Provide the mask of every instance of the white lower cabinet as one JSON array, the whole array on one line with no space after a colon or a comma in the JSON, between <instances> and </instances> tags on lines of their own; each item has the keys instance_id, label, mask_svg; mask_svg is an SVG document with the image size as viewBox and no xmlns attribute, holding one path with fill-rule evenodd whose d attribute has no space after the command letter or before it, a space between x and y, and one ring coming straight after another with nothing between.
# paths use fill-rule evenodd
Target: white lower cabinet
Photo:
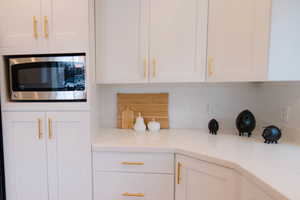
<instances>
[{"instance_id":1,"label":"white lower cabinet","mask_svg":"<svg viewBox=\"0 0 300 200\"><path fill-rule=\"evenodd\" d=\"M95 172L95 190L94 192L95 196L95 200L106 199L104 200L127 199L141 197L140 199L147 200L173 200L173 183L174 175L157 174L137 173L108 172Z\"/></svg>"},{"instance_id":2,"label":"white lower cabinet","mask_svg":"<svg viewBox=\"0 0 300 200\"><path fill-rule=\"evenodd\" d=\"M186 156L176 155L176 173L175 200L201 200L199 199L208 200L234 200L236 196L235 189L235 175L234 171L228 168L223 167L198 160L187 157Z\"/></svg>"},{"instance_id":3,"label":"white lower cabinet","mask_svg":"<svg viewBox=\"0 0 300 200\"><path fill-rule=\"evenodd\" d=\"M154 200L174 200L174 155L167 153L134 153L94 152L93 158L94 162L94 200L98 200L102 199L109 200L122 199L127 200L131 199Z\"/></svg>"},{"instance_id":4,"label":"white lower cabinet","mask_svg":"<svg viewBox=\"0 0 300 200\"><path fill-rule=\"evenodd\" d=\"M240 193L239 200L275 200L275 199L271 197L258 186L251 182L246 179L245 177L241 176L240 175L239 181L240 179L240 184L239 184L241 188L240 189Z\"/></svg>"},{"instance_id":5,"label":"white lower cabinet","mask_svg":"<svg viewBox=\"0 0 300 200\"><path fill-rule=\"evenodd\" d=\"M92 196L91 163L90 135L89 130L89 115L86 111L78 113L74 112L3 112L3 118L4 132L3 136L4 140L4 144L6 179L7 200L26 200L30 199L49 200L64 200L68 199L77 200L91 200Z\"/></svg>"}]
</instances>

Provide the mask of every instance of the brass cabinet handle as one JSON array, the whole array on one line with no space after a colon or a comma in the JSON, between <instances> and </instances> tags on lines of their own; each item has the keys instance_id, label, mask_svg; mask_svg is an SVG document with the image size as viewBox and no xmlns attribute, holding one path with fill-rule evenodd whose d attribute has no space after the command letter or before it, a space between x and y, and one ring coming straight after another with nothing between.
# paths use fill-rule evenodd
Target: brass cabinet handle
<instances>
[{"instance_id":1,"label":"brass cabinet handle","mask_svg":"<svg viewBox=\"0 0 300 200\"><path fill-rule=\"evenodd\" d=\"M153 59L153 72L152 75L154 79L157 75L157 64L156 59Z\"/></svg>"},{"instance_id":2,"label":"brass cabinet handle","mask_svg":"<svg viewBox=\"0 0 300 200\"><path fill-rule=\"evenodd\" d=\"M144 59L144 78L147 79L148 73L148 66L147 59Z\"/></svg>"},{"instance_id":3,"label":"brass cabinet handle","mask_svg":"<svg viewBox=\"0 0 300 200\"><path fill-rule=\"evenodd\" d=\"M182 165L179 161L177 164L177 184L180 184L181 178L181 171Z\"/></svg>"},{"instance_id":4,"label":"brass cabinet handle","mask_svg":"<svg viewBox=\"0 0 300 200\"><path fill-rule=\"evenodd\" d=\"M142 193L126 193L128 192L124 193L123 192L122 196L131 197L142 197L146 196Z\"/></svg>"},{"instance_id":5,"label":"brass cabinet handle","mask_svg":"<svg viewBox=\"0 0 300 200\"><path fill-rule=\"evenodd\" d=\"M33 16L33 34L34 38L36 38L37 40L38 36L37 25L38 22L36 16Z\"/></svg>"},{"instance_id":6,"label":"brass cabinet handle","mask_svg":"<svg viewBox=\"0 0 300 200\"><path fill-rule=\"evenodd\" d=\"M42 125L42 119L39 118L38 121L38 139L42 139L43 138Z\"/></svg>"},{"instance_id":7,"label":"brass cabinet handle","mask_svg":"<svg viewBox=\"0 0 300 200\"><path fill-rule=\"evenodd\" d=\"M44 16L44 34L45 38L48 38L49 37L48 26L48 17L46 16Z\"/></svg>"},{"instance_id":8,"label":"brass cabinet handle","mask_svg":"<svg viewBox=\"0 0 300 200\"><path fill-rule=\"evenodd\" d=\"M213 71L214 59L211 57L209 57L208 60L208 76L211 77L212 76L214 72Z\"/></svg>"},{"instance_id":9,"label":"brass cabinet handle","mask_svg":"<svg viewBox=\"0 0 300 200\"><path fill-rule=\"evenodd\" d=\"M144 165L144 162L121 162L122 165Z\"/></svg>"},{"instance_id":10,"label":"brass cabinet handle","mask_svg":"<svg viewBox=\"0 0 300 200\"><path fill-rule=\"evenodd\" d=\"M50 140L53 138L53 126L52 128L53 125L52 120L50 117L48 120L48 129L49 133L48 131L48 136Z\"/></svg>"}]
</instances>

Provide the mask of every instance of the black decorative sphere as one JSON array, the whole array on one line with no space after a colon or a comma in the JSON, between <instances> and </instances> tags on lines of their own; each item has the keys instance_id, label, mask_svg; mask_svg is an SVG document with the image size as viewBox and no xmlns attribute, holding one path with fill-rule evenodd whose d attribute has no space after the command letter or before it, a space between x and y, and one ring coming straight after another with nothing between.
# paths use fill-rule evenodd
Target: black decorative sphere
<instances>
[{"instance_id":1,"label":"black decorative sphere","mask_svg":"<svg viewBox=\"0 0 300 200\"><path fill-rule=\"evenodd\" d=\"M277 144L279 139L280 139L282 135L281 131L278 127L271 125L273 126L269 126L264 129L262 136L265 140L265 143L271 144L269 143L275 143Z\"/></svg>"},{"instance_id":2,"label":"black decorative sphere","mask_svg":"<svg viewBox=\"0 0 300 200\"><path fill-rule=\"evenodd\" d=\"M210 120L210 121L208 125L209 131L210 134L217 135L217 133L219 129L219 124L217 120L214 119Z\"/></svg>"},{"instance_id":3,"label":"black decorative sphere","mask_svg":"<svg viewBox=\"0 0 300 200\"><path fill-rule=\"evenodd\" d=\"M236 126L239 132L239 136L244 136L246 133L249 138L252 134L252 131L255 129L256 125L256 121L255 116L248 110L244 110L246 111L241 112L238 116L236 120Z\"/></svg>"}]
</instances>

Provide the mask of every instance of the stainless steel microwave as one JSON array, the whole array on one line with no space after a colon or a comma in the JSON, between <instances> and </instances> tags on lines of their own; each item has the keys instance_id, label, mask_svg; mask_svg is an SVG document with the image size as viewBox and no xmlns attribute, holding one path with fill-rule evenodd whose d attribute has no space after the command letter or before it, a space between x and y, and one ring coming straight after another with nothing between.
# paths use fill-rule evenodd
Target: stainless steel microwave
<instances>
[{"instance_id":1,"label":"stainless steel microwave","mask_svg":"<svg viewBox=\"0 0 300 200\"><path fill-rule=\"evenodd\" d=\"M8 57L9 73L10 80L11 100L14 101L86 101L86 69L85 54L64 54L60 55L47 55L25 56L12 56Z\"/></svg>"}]
</instances>

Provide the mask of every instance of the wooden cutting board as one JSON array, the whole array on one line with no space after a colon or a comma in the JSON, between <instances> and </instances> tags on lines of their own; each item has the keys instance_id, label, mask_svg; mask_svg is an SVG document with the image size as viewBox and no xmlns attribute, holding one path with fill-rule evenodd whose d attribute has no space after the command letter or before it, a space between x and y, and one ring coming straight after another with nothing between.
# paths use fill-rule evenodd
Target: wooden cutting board
<instances>
[{"instance_id":1,"label":"wooden cutting board","mask_svg":"<svg viewBox=\"0 0 300 200\"><path fill-rule=\"evenodd\" d=\"M133 94L117 93L117 110L118 112L117 127L122 129L129 129L133 127L135 120L139 113L141 113L145 120L146 124L154 118L161 124L161 129L165 129L169 128L169 116L168 106L169 108L168 101L169 97L168 93ZM132 120L132 113L133 111L134 120Z\"/></svg>"}]
</instances>

